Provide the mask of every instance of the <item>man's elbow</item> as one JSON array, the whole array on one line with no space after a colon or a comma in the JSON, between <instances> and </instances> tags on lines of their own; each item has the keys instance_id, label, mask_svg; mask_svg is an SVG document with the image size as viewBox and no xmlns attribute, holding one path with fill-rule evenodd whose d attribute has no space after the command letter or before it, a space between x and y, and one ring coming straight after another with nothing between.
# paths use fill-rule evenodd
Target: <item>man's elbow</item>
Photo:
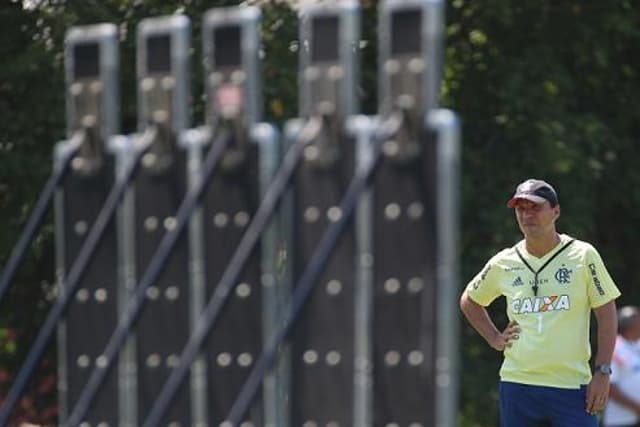
<instances>
[{"instance_id":1,"label":"man's elbow","mask_svg":"<svg viewBox=\"0 0 640 427\"><path fill-rule=\"evenodd\" d=\"M460 298L459 305L462 312L467 316L469 315L470 311L474 309L477 304L473 301L470 298L466 290L462 293L462 294Z\"/></svg>"},{"instance_id":2,"label":"man's elbow","mask_svg":"<svg viewBox=\"0 0 640 427\"><path fill-rule=\"evenodd\" d=\"M613 300L608 302L601 306L594 309L594 313L598 322L604 323L608 323L612 325L617 329L617 314L615 300Z\"/></svg>"}]
</instances>

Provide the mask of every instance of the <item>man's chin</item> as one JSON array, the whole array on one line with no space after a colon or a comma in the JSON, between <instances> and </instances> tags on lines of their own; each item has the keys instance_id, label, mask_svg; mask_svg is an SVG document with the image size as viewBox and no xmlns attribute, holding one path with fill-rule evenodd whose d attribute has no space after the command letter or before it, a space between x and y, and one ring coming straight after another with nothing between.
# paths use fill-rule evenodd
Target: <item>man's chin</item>
<instances>
[{"instance_id":1,"label":"man's chin","mask_svg":"<svg viewBox=\"0 0 640 427\"><path fill-rule=\"evenodd\" d=\"M539 229L538 227L532 226L525 226L521 227L521 230L525 236L525 237L529 237L534 238L538 237L542 234Z\"/></svg>"}]
</instances>

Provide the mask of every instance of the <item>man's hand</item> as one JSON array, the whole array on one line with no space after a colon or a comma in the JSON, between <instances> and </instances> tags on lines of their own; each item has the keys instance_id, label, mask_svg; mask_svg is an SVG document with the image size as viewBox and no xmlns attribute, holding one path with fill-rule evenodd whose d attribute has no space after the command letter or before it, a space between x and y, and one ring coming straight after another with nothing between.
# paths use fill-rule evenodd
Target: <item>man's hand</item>
<instances>
[{"instance_id":1,"label":"man's hand","mask_svg":"<svg viewBox=\"0 0 640 427\"><path fill-rule=\"evenodd\" d=\"M499 351L504 351L505 348L512 346L512 342L519 339L519 335L521 331L520 327L516 320L512 320L507 326L502 333L497 334L489 343L491 347Z\"/></svg>"},{"instance_id":2,"label":"man's hand","mask_svg":"<svg viewBox=\"0 0 640 427\"><path fill-rule=\"evenodd\" d=\"M610 382L609 376L598 373L594 373L592 379L587 388L586 405L586 411L590 414L594 414L603 411L606 405L609 394Z\"/></svg>"},{"instance_id":3,"label":"man's hand","mask_svg":"<svg viewBox=\"0 0 640 427\"><path fill-rule=\"evenodd\" d=\"M493 348L499 351L503 351L507 347L511 346L513 340L519 339L520 327L516 321L511 321L504 331L500 332L490 318L486 309L471 299L466 289L462 295L460 301L460 306L462 311L470 323L487 342Z\"/></svg>"},{"instance_id":4,"label":"man's hand","mask_svg":"<svg viewBox=\"0 0 640 427\"><path fill-rule=\"evenodd\" d=\"M595 356L596 365L611 361L616 339L617 326L617 319L615 301L610 301L593 310L597 323L597 352ZM586 411L591 414L602 411L604 409L610 393L610 376L596 372L588 386L587 392Z\"/></svg>"}]
</instances>

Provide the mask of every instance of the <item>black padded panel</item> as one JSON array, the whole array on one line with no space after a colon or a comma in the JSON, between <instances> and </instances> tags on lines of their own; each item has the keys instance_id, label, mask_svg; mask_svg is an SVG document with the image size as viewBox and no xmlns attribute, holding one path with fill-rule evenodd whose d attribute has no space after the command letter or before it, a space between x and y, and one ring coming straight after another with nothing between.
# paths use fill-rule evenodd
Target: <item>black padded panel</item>
<instances>
[{"instance_id":1,"label":"black padded panel","mask_svg":"<svg viewBox=\"0 0 640 427\"><path fill-rule=\"evenodd\" d=\"M262 313L260 271L260 245L258 244L244 269L217 322L208 337L205 347L206 358L208 365L208 401L210 425L219 425L226 417L261 352L262 346ZM205 236L205 259L207 299L211 296L255 213L259 202L259 181L258 145L250 144L246 161L234 170L219 170L211 181L206 193L203 213ZM256 426L263 425L260 401L256 401L250 413L246 414L245 421L251 421Z\"/></svg>"},{"instance_id":2,"label":"black padded panel","mask_svg":"<svg viewBox=\"0 0 640 427\"><path fill-rule=\"evenodd\" d=\"M434 412L434 374L436 295L435 278L435 222L433 146L427 144L421 159L402 165L384 156L374 181L374 294L374 421L374 426L385 426L389 424L430 426L435 425Z\"/></svg>"},{"instance_id":3,"label":"black padded panel","mask_svg":"<svg viewBox=\"0 0 640 427\"><path fill-rule=\"evenodd\" d=\"M353 374L354 304L354 227L352 218L345 232L341 235L324 271L317 281L308 301L292 332L292 388L291 393L292 425L299 426L310 420L324 427L333 421L343 427L353 425ZM342 141L340 159L331 169L323 169L306 162L302 163L294 180L295 218L293 235L294 245L291 256L294 261L294 282L299 279L329 223L331 216L340 202L353 175L354 141Z\"/></svg>"},{"instance_id":4,"label":"black padded panel","mask_svg":"<svg viewBox=\"0 0 640 427\"><path fill-rule=\"evenodd\" d=\"M96 367L96 359L104 349L110 336L115 328L117 317L117 254L114 215L78 286L77 291L70 303L66 317L66 348L67 358L65 362L68 374L68 397L67 408L73 408L91 372ZM64 231L64 271L68 274L113 184L113 161L109 156L99 174L88 177L70 172L62 184L63 193ZM117 425L118 413L117 386L117 367L108 376L105 384L100 390L85 419L92 425L104 422L112 426Z\"/></svg>"},{"instance_id":5,"label":"black padded panel","mask_svg":"<svg viewBox=\"0 0 640 427\"><path fill-rule=\"evenodd\" d=\"M189 336L189 286L187 240L188 236L185 230L182 234L171 255L165 263L164 270L147 294L147 301L135 329L137 350L138 394L138 419L143 420L147 415L183 349ZM144 273L162 238L174 219L178 208L184 197L186 177L184 152L177 150L171 169L161 174L152 173L145 169L141 168L135 180L135 225L136 275L138 282ZM164 419L167 424L175 422L183 427L190 426L190 399L188 381L185 381L173 404L166 414Z\"/></svg>"}]
</instances>

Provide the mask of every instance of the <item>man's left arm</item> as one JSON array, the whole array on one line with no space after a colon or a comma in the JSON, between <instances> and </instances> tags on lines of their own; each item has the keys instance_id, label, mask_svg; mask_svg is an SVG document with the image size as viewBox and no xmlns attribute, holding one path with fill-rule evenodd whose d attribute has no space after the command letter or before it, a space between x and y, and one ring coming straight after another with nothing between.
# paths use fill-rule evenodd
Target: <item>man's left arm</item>
<instances>
[{"instance_id":1,"label":"man's left arm","mask_svg":"<svg viewBox=\"0 0 640 427\"><path fill-rule=\"evenodd\" d=\"M615 301L613 300L593 309L597 323L597 351L595 359L595 366L606 364L610 364L615 344L617 329L617 319ZM592 414L604 410L609 393L610 381L609 375L601 373L596 369L588 386L587 392L586 411Z\"/></svg>"}]
</instances>

